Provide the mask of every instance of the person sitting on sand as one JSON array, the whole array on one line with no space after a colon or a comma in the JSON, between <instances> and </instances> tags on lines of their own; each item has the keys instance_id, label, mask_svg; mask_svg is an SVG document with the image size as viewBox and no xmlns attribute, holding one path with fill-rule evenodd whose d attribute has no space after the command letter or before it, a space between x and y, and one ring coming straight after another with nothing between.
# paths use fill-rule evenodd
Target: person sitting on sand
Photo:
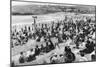
<instances>
[{"instance_id":1,"label":"person sitting on sand","mask_svg":"<svg viewBox=\"0 0 100 67\"><path fill-rule=\"evenodd\" d=\"M30 49L30 53L28 57L27 58L27 62L29 62L36 59L34 53L33 49Z\"/></svg>"},{"instance_id":2,"label":"person sitting on sand","mask_svg":"<svg viewBox=\"0 0 100 67\"><path fill-rule=\"evenodd\" d=\"M20 52L19 64L20 63L24 63L25 61L25 57L23 53L24 52Z\"/></svg>"}]
</instances>

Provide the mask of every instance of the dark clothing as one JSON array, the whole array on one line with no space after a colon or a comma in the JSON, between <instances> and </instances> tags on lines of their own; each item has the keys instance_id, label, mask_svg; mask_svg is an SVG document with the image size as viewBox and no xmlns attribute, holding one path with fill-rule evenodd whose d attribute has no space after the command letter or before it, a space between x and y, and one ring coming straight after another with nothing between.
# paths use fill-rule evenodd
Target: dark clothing
<instances>
[{"instance_id":1,"label":"dark clothing","mask_svg":"<svg viewBox=\"0 0 100 67\"><path fill-rule=\"evenodd\" d=\"M65 52L71 52L71 49L69 47L65 47Z\"/></svg>"},{"instance_id":2,"label":"dark clothing","mask_svg":"<svg viewBox=\"0 0 100 67\"><path fill-rule=\"evenodd\" d=\"M19 63L24 63L25 62L24 57L20 57L19 59Z\"/></svg>"},{"instance_id":3,"label":"dark clothing","mask_svg":"<svg viewBox=\"0 0 100 67\"><path fill-rule=\"evenodd\" d=\"M36 59L34 53L33 55L29 55L28 59L27 57L27 62L30 62Z\"/></svg>"},{"instance_id":4,"label":"dark clothing","mask_svg":"<svg viewBox=\"0 0 100 67\"><path fill-rule=\"evenodd\" d=\"M66 63L70 63L74 61L75 60L75 56L74 53L70 52L69 52L64 55L66 56L65 61Z\"/></svg>"},{"instance_id":5,"label":"dark clothing","mask_svg":"<svg viewBox=\"0 0 100 67\"><path fill-rule=\"evenodd\" d=\"M88 43L86 45L86 49L79 51L84 53L87 54L92 53L94 51L94 47L95 45L92 41L91 44L88 40Z\"/></svg>"},{"instance_id":6,"label":"dark clothing","mask_svg":"<svg viewBox=\"0 0 100 67\"><path fill-rule=\"evenodd\" d=\"M40 49L39 48L35 48L35 56L39 55L40 53Z\"/></svg>"}]
</instances>

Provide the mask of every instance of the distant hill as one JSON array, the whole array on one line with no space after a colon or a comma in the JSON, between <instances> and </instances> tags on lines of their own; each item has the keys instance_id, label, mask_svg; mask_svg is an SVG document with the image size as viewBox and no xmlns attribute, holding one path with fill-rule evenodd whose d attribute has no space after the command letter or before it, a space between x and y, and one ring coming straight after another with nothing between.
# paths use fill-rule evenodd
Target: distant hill
<instances>
[{"instance_id":1,"label":"distant hill","mask_svg":"<svg viewBox=\"0 0 100 67\"><path fill-rule=\"evenodd\" d=\"M65 6L51 5L19 5L17 6L12 6L12 14L15 15L34 15L45 14L59 12L69 12L82 13L90 13L88 14L92 13L95 13L95 6L77 6L79 5L71 6Z\"/></svg>"}]
</instances>

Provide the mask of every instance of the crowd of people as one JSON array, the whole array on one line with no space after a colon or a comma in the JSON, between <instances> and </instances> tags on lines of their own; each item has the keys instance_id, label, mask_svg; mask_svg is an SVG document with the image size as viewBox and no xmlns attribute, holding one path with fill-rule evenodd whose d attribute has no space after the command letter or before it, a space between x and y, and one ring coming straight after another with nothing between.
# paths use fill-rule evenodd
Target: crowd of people
<instances>
[{"instance_id":1,"label":"crowd of people","mask_svg":"<svg viewBox=\"0 0 100 67\"><path fill-rule=\"evenodd\" d=\"M85 47L84 49L79 51L81 56L85 56L84 55L92 53L94 51L95 51L96 44L95 39L96 27L96 23L95 19L92 19L96 17L95 16L91 18L91 16L84 16L82 19L78 20L73 20L75 19L67 16L66 15L64 20L56 21L58 22L52 21L48 26L48 23L42 23L44 24L40 23L41 24L32 23L32 25L31 26L27 26L27 25L21 28L20 27L20 31L17 31L16 27L15 29L11 31L11 44L12 48L16 47L20 45L20 46L24 46L24 44L25 44L31 39L36 40L36 42L43 42L47 45L45 47L44 44L40 44L40 48L37 44L35 48L36 49L30 49L30 53L31 52L29 56L28 57L24 57L23 54L23 52L20 53L21 57L20 55L19 61L20 63L24 63L25 61L29 62L35 60L36 60L36 56L40 55L42 53L47 53L55 49L57 48L55 47L59 47L60 49L59 44L62 43L67 42L69 39L73 41L71 42L74 42L75 46L76 49L80 49L80 45L84 45ZM64 48L65 53L58 56L65 58L59 63L67 62L65 63L70 63L74 61L75 60L75 56L73 52L72 52L70 47L66 46L65 45L65 50ZM57 59L57 55L55 55L50 58L50 60L51 62L49 63L58 63L58 60L55 59ZM58 41L55 43L53 43L52 38L54 38ZM91 58L95 60L95 55L92 55ZM39 26L41 27L38 27Z\"/></svg>"}]
</instances>

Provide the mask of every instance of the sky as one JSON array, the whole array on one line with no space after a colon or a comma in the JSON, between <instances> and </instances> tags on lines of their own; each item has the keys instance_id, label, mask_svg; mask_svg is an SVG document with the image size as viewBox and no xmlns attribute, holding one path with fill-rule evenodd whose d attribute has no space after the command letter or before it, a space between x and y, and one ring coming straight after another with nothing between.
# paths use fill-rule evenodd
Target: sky
<instances>
[{"instance_id":1,"label":"sky","mask_svg":"<svg viewBox=\"0 0 100 67\"><path fill-rule=\"evenodd\" d=\"M18 1L12 1L12 6L23 5L29 5L33 4L38 5L50 5L47 3L38 3L34 2L36 3L32 2L24 2L20 1L16 0ZM51 5L58 5L56 4L52 4L54 3L50 4ZM69 6L75 6L73 5L66 5ZM64 5L63 4L63 6L64 6Z\"/></svg>"}]
</instances>

